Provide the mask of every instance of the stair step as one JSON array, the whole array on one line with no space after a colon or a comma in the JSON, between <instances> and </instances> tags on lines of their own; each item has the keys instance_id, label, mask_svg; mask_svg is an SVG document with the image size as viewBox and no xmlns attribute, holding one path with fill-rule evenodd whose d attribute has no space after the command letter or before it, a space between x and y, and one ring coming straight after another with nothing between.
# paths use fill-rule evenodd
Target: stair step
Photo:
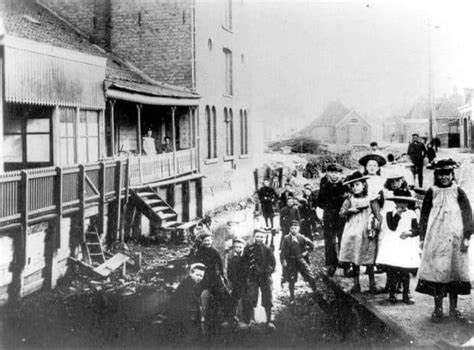
<instances>
[{"instance_id":1,"label":"stair step","mask_svg":"<svg viewBox=\"0 0 474 350\"><path fill-rule=\"evenodd\" d=\"M178 222L176 221L166 221L168 222L163 222L161 225L161 227L165 228L169 228L174 225L178 224Z\"/></svg>"},{"instance_id":2,"label":"stair step","mask_svg":"<svg viewBox=\"0 0 474 350\"><path fill-rule=\"evenodd\" d=\"M152 207L153 211L156 213L161 212L165 210L170 210L170 208L166 206L155 206L157 207Z\"/></svg>"},{"instance_id":3,"label":"stair step","mask_svg":"<svg viewBox=\"0 0 474 350\"><path fill-rule=\"evenodd\" d=\"M179 229L188 229L192 227L197 225L199 222L199 220L196 220L192 221L186 222L182 224L177 227Z\"/></svg>"},{"instance_id":4,"label":"stair step","mask_svg":"<svg viewBox=\"0 0 474 350\"><path fill-rule=\"evenodd\" d=\"M144 200L145 203L151 206L154 204L161 203L163 203L163 201L159 199L147 199L149 200Z\"/></svg>"},{"instance_id":5,"label":"stair step","mask_svg":"<svg viewBox=\"0 0 474 350\"><path fill-rule=\"evenodd\" d=\"M160 219L164 220L165 219L176 217L178 215L175 213L169 213L157 212L157 213L160 218Z\"/></svg>"},{"instance_id":6,"label":"stair step","mask_svg":"<svg viewBox=\"0 0 474 350\"><path fill-rule=\"evenodd\" d=\"M137 195L141 197L147 197L152 195L156 195L156 193L152 192L138 192Z\"/></svg>"}]
</instances>

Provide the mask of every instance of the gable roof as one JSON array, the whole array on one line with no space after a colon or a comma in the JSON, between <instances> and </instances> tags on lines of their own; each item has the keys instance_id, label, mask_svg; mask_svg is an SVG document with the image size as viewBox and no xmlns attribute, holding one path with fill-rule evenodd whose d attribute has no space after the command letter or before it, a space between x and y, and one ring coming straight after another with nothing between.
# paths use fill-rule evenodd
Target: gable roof
<instances>
[{"instance_id":1,"label":"gable roof","mask_svg":"<svg viewBox=\"0 0 474 350\"><path fill-rule=\"evenodd\" d=\"M308 129L312 129L316 127L330 127L334 126L340 122L340 121L351 111L338 101L334 101L330 102L323 112L306 128Z\"/></svg>"},{"instance_id":2,"label":"gable roof","mask_svg":"<svg viewBox=\"0 0 474 350\"><path fill-rule=\"evenodd\" d=\"M371 127L370 123L369 123L361 116L353 110L352 110L338 122L335 126L336 127L338 127L350 119L355 118L361 121L367 125L367 126Z\"/></svg>"}]
</instances>

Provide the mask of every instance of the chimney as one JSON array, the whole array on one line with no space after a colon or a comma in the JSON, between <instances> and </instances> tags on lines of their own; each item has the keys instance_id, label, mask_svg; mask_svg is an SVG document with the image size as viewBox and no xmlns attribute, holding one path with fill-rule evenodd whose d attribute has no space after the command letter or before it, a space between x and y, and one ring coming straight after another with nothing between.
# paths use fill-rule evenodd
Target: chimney
<instances>
[{"instance_id":1,"label":"chimney","mask_svg":"<svg viewBox=\"0 0 474 350\"><path fill-rule=\"evenodd\" d=\"M92 38L93 42L106 49L111 49L111 4L112 0L95 0L94 7L93 29L92 34Z\"/></svg>"}]
</instances>

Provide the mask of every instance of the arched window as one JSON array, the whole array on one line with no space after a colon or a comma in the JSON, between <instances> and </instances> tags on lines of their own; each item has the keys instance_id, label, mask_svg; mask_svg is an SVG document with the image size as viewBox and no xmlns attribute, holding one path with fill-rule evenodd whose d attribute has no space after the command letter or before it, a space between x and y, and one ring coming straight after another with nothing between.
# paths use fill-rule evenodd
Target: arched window
<instances>
[{"instance_id":1,"label":"arched window","mask_svg":"<svg viewBox=\"0 0 474 350\"><path fill-rule=\"evenodd\" d=\"M233 136L233 116L232 109L230 109L224 108L224 120L226 124L226 156L230 156L234 155Z\"/></svg>"}]
</instances>

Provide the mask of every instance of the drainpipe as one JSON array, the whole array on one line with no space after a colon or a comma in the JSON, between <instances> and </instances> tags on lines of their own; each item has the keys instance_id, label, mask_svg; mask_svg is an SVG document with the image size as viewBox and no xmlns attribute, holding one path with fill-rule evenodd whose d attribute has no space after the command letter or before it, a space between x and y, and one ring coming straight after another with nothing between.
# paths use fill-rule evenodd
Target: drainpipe
<instances>
[{"instance_id":1,"label":"drainpipe","mask_svg":"<svg viewBox=\"0 0 474 350\"><path fill-rule=\"evenodd\" d=\"M192 0L191 5L191 47L192 53L191 51L192 56L191 69L192 70L191 75L191 88L194 92L196 89L196 48L195 44L196 36L196 32L195 25L196 27L195 6L195 0Z\"/></svg>"},{"instance_id":2,"label":"drainpipe","mask_svg":"<svg viewBox=\"0 0 474 350\"><path fill-rule=\"evenodd\" d=\"M176 135L175 118L176 106L172 106L171 108L172 116L172 140L173 160L173 165L174 177L176 177L177 170L176 157Z\"/></svg>"}]
</instances>

